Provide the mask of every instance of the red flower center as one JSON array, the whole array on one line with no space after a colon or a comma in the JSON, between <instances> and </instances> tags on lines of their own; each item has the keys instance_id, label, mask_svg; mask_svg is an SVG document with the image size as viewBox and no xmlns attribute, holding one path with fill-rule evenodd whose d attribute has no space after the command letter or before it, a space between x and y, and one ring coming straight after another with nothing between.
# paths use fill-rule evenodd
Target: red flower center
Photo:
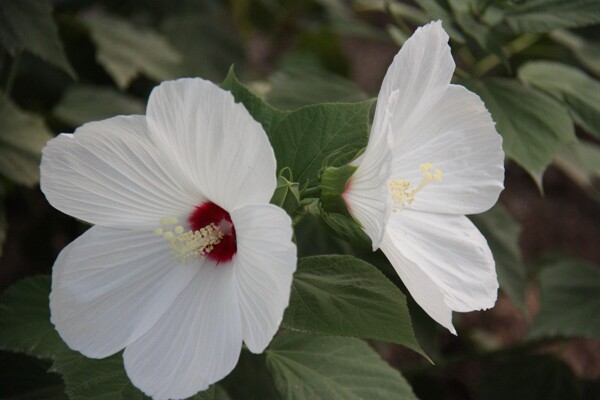
<instances>
[{"instance_id":1,"label":"red flower center","mask_svg":"<svg viewBox=\"0 0 600 400\"><path fill-rule=\"evenodd\" d=\"M230 215L226 210L211 202L206 202L197 206L187 219L192 231L197 231L212 224L218 227L223 234L223 236L219 242L213 246L212 250L206 254L206 257L216 262L217 264L231 261L237 251L236 232Z\"/></svg>"}]
</instances>

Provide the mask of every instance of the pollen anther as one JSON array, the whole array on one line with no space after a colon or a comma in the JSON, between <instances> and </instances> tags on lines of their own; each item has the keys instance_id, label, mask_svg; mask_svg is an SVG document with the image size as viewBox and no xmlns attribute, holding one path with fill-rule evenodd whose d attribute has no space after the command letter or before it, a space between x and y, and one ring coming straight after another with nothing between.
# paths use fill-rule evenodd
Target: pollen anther
<instances>
[{"instance_id":1,"label":"pollen anther","mask_svg":"<svg viewBox=\"0 0 600 400\"><path fill-rule=\"evenodd\" d=\"M433 181L440 182L444 176L440 168L434 168L433 163L423 163L418 166L423 174L423 177L415 189L410 182L400 179L393 179L388 182L388 187L394 202L393 212L404 209L403 208L412 204L417 193L423 189L426 185Z\"/></svg>"},{"instance_id":2,"label":"pollen anther","mask_svg":"<svg viewBox=\"0 0 600 400\"><path fill-rule=\"evenodd\" d=\"M153 233L160 235L170 243L171 250L175 260L181 263L186 264L193 262L198 257L203 256L211 252L224 236L224 234L220 227L213 223L194 231L191 230L185 231L184 227L180 225L173 227L177 223L177 219L173 217L163 218L159 221L164 228L156 228Z\"/></svg>"}]
</instances>

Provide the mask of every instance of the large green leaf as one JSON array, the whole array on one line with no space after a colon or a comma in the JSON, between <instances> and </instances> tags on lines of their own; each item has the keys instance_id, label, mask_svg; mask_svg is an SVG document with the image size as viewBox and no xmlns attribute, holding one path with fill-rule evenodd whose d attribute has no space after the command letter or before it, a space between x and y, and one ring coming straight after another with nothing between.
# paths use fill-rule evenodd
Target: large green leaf
<instances>
[{"instance_id":1,"label":"large green leaf","mask_svg":"<svg viewBox=\"0 0 600 400\"><path fill-rule=\"evenodd\" d=\"M567 105L575 121L590 133L600 138L600 82L576 68L555 62L536 61L528 63L520 69L518 74L520 79L558 98Z\"/></svg>"},{"instance_id":2,"label":"large green leaf","mask_svg":"<svg viewBox=\"0 0 600 400\"><path fill-rule=\"evenodd\" d=\"M313 64L303 65L297 63L288 66L272 75L270 79L271 87L266 97L268 102L276 107L284 109L295 109L305 105L328 102L352 102L364 100L368 97L354 82L335 74L329 72Z\"/></svg>"},{"instance_id":3,"label":"large green leaf","mask_svg":"<svg viewBox=\"0 0 600 400\"><path fill-rule=\"evenodd\" d=\"M59 336L50 321L49 302L48 298L50 291L50 276L38 276L31 278L27 278L8 288L0 300L0 348L17 352L22 352L40 358L52 359L59 353L65 351L66 346Z\"/></svg>"},{"instance_id":4,"label":"large green leaf","mask_svg":"<svg viewBox=\"0 0 600 400\"><path fill-rule=\"evenodd\" d=\"M74 351L66 351L57 354L50 371L62 374L66 388L66 392L71 400L144 400L149 398L138 389L132 385L125 372L121 353L102 359L89 359ZM223 400L227 398L223 390L215 390L215 386L210 386L207 390L190 397L189 400L212 400L216 398ZM216 391L219 395L215 396Z\"/></svg>"},{"instance_id":5,"label":"large green leaf","mask_svg":"<svg viewBox=\"0 0 600 400\"><path fill-rule=\"evenodd\" d=\"M318 172L326 164L332 166L340 166L352 160L368 141L370 111L373 104L372 100L356 103L327 103L307 106L291 112L273 108L241 84L231 70L222 84L223 88L231 91L237 101L243 104L256 121L262 124L274 149L279 171L286 167L290 169L293 181L299 182L301 187L307 185L312 186L316 185Z\"/></svg>"},{"instance_id":6,"label":"large green leaf","mask_svg":"<svg viewBox=\"0 0 600 400\"><path fill-rule=\"evenodd\" d=\"M518 243L520 232L520 226L500 203L484 214L469 216L484 235L493 253L496 264L496 269L500 286L510 297L516 306L522 311L526 312L525 301L525 294L527 282L527 270L522 260Z\"/></svg>"},{"instance_id":7,"label":"large green leaf","mask_svg":"<svg viewBox=\"0 0 600 400\"><path fill-rule=\"evenodd\" d=\"M545 169L564 144L575 140L574 128L567 109L560 103L548 95L523 85L516 80L499 78L482 81L478 81L467 83L467 87L479 94L492 115L498 131L503 137L503 148L507 156L522 166L534 179L541 189L541 179Z\"/></svg>"},{"instance_id":8,"label":"large green leaf","mask_svg":"<svg viewBox=\"0 0 600 400\"><path fill-rule=\"evenodd\" d=\"M600 42L588 40L569 31L563 30L558 30L551 33L550 37L557 42L570 49L581 64L597 76L600 76Z\"/></svg>"},{"instance_id":9,"label":"large green leaf","mask_svg":"<svg viewBox=\"0 0 600 400\"><path fill-rule=\"evenodd\" d=\"M181 74L181 56L163 36L152 30L136 26L126 20L113 16L94 15L85 17L84 21L90 30L92 38L97 47L96 58L113 78L120 88L125 88L140 72L157 81L176 77Z\"/></svg>"},{"instance_id":10,"label":"large green leaf","mask_svg":"<svg viewBox=\"0 0 600 400\"><path fill-rule=\"evenodd\" d=\"M236 101L242 103L255 120L260 123L268 133L274 120L278 120L286 116L289 112L276 109L269 105L263 100L239 82L232 67L229 71L225 79L221 84L222 88L230 91L234 97Z\"/></svg>"},{"instance_id":11,"label":"large green leaf","mask_svg":"<svg viewBox=\"0 0 600 400\"><path fill-rule=\"evenodd\" d=\"M337 400L416 399L410 387L399 372L395 370L382 360L379 355L364 342L353 338L329 337L316 337L287 333L277 337L267 351L267 364L278 390L282 397L288 400L320 399L325 400Z\"/></svg>"},{"instance_id":12,"label":"large green leaf","mask_svg":"<svg viewBox=\"0 0 600 400\"><path fill-rule=\"evenodd\" d=\"M120 353L101 360L89 359L78 353L69 349L60 338L50 321L48 302L51 281L49 276L39 276L25 279L10 287L0 300L0 349L26 353L35 357L54 360L51 371L62 374L66 387L66 391L70 399L148 399L131 384L125 373ZM213 399L214 387L193 397L191 399L204 400Z\"/></svg>"},{"instance_id":13,"label":"large green leaf","mask_svg":"<svg viewBox=\"0 0 600 400\"><path fill-rule=\"evenodd\" d=\"M215 389L215 398L219 400L226 400L220 398L220 392L226 391L231 400L241 399L246 400L281 400L277 392L270 374L266 365L266 357L264 353L260 354L254 354L248 351L242 351L237 364L233 371L223 379Z\"/></svg>"},{"instance_id":14,"label":"large green leaf","mask_svg":"<svg viewBox=\"0 0 600 400\"><path fill-rule=\"evenodd\" d=\"M76 75L67 58L58 34L58 30L53 20L51 3L47 0L20 0L16 1L0 1L0 45L6 49L10 54L14 55L19 51L25 50L35 55L66 72L72 77Z\"/></svg>"},{"instance_id":15,"label":"large green leaf","mask_svg":"<svg viewBox=\"0 0 600 400\"><path fill-rule=\"evenodd\" d=\"M67 400L68 398L65 392L64 384L60 375L48 372L49 367L51 366L50 361L37 359L26 355L17 353L0 351L0 370L2 370L2 374L0 374L0 397L4 400Z\"/></svg>"},{"instance_id":16,"label":"large green leaf","mask_svg":"<svg viewBox=\"0 0 600 400\"><path fill-rule=\"evenodd\" d=\"M100 360L87 358L76 352L68 350L56 355L51 371L61 374L65 383L66 391L70 399L92 400L101 399L127 400L148 399L145 395L131 384L125 373L121 353Z\"/></svg>"},{"instance_id":17,"label":"large green leaf","mask_svg":"<svg viewBox=\"0 0 600 400\"><path fill-rule=\"evenodd\" d=\"M42 118L36 115L21 110L0 92L0 170L3 175L16 182L29 186L35 185L39 179L40 151L52 136L46 127Z\"/></svg>"},{"instance_id":18,"label":"large green leaf","mask_svg":"<svg viewBox=\"0 0 600 400\"><path fill-rule=\"evenodd\" d=\"M307 257L299 260L293 282L290 303L284 315L283 326L292 330L321 335L348 336L381 340L401 344L423 354L414 335L405 295L375 267L359 259L349 256L333 255Z\"/></svg>"},{"instance_id":19,"label":"large green leaf","mask_svg":"<svg viewBox=\"0 0 600 400\"><path fill-rule=\"evenodd\" d=\"M545 267L541 272L539 277L541 294L541 300L540 309L535 319L530 333L531 337L546 336L581 336L600 340L600 320L597 315L600 308L600 268L596 265L590 264L580 260L564 258L556 260L553 265Z\"/></svg>"},{"instance_id":20,"label":"large green leaf","mask_svg":"<svg viewBox=\"0 0 600 400\"><path fill-rule=\"evenodd\" d=\"M578 141L578 142L568 145L559 153L555 159L555 164L574 181L590 194L595 200L600 200L600 146L590 142Z\"/></svg>"},{"instance_id":21,"label":"large green leaf","mask_svg":"<svg viewBox=\"0 0 600 400\"><path fill-rule=\"evenodd\" d=\"M370 110L373 104L372 99L358 103L334 103L320 104L304 107L290 113L282 118L267 131L277 159L279 169L286 167L290 168L294 181L311 186L316 186L318 172L326 164L330 166L339 166L344 165L353 159L359 151L366 146L368 139Z\"/></svg>"},{"instance_id":22,"label":"large green leaf","mask_svg":"<svg viewBox=\"0 0 600 400\"><path fill-rule=\"evenodd\" d=\"M469 3L462 0L450 2L453 7L455 13L454 18L459 27L478 44L480 48L497 56L503 62L505 66L509 67L508 60L502 46L500 33L494 30L493 26L490 26L476 18L473 14Z\"/></svg>"},{"instance_id":23,"label":"large green leaf","mask_svg":"<svg viewBox=\"0 0 600 400\"><path fill-rule=\"evenodd\" d=\"M119 92L109 87L105 87L88 85L74 85L69 87L60 102L53 110L54 114L62 120L75 126L81 125L87 122L100 120L119 115L140 114L144 114L145 108L143 102L135 98Z\"/></svg>"},{"instance_id":24,"label":"large green leaf","mask_svg":"<svg viewBox=\"0 0 600 400\"><path fill-rule=\"evenodd\" d=\"M578 27L600 23L600 2L597 0L533 0L522 2L505 15L506 24L516 33L522 33L526 32L537 33L547 32L559 28L571 28Z\"/></svg>"},{"instance_id":25,"label":"large green leaf","mask_svg":"<svg viewBox=\"0 0 600 400\"><path fill-rule=\"evenodd\" d=\"M583 400L582 393L582 386L565 363L551 355L544 354L540 355L533 355L509 357L487 369L478 386L479 395L477 398L483 400L505 400L509 399L528 400Z\"/></svg>"}]
</instances>

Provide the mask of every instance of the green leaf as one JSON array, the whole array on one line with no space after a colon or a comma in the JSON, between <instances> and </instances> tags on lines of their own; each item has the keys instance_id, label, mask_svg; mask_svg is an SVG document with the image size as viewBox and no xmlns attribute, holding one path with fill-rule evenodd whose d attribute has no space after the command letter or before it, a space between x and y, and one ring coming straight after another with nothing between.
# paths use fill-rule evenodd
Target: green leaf
<instances>
[{"instance_id":1,"label":"green leaf","mask_svg":"<svg viewBox=\"0 0 600 400\"><path fill-rule=\"evenodd\" d=\"M36 115L21 110L7 98L4 94L0 91L0 172L6 177L18 183L29 186L35 185L39 180L39 167L42 148L52 136L46 127L42 118Z\"/></svg>"},{"instance_id":2,"label":"green leaf","mask_svg":"<svg viewBox=\"0 0 600 400\"><path fill-rule=\"evenodd\" d=\"M277 186L270 202L284 209L292 217L300 204L300 198L299 185L298 183L289 181L285 176L278 176L277 182Z\"/></svg>"},{"instance_id":3,"label":"green leaf","mask_svg":"<svg viewBox=\"0 0 600 400\"><path fill-rule=\"evenodd\" d=\"M58 30L53 20L51 3L47 0L20 0L16 1L0 1L0 45L6 49L13 56L19 51L27 51L39 57L43 60L61 69L75 79L76 74L68 60L58 34Z\"/></svg>"},{"instance_id":4,"label":"green leaf","mask_svg":"<svg viewBox=\"0 0 600 400\"><path fill-rule=\"evenodd\" d=\"M231 67L225 79L221 84L222 88L231 92L237 102L242 103L255 120L260 123L267 132L270 131L272 122L279 119L288 114L288 112L275 109L269 105L243 85L241 84L235 74L233 67Z\"/></svg>"},{"instance_id":5,"label":"green leaf","mask_svg":"<svg viewBox=\"0 0 600 400\"><path fill-rule=\"evenodd\" d=\"M533 0L520 3L505 15L505 20L509 27L516 33L544 33L559 28L572 28L585 26L600 23L600 2L596 0Z\"/></svg>"},{"instance_id":6,"label":"green leaf","mask_svg":"<svg viewBox=\"0 0 600 400\"><path fill-rule=\"evenodd\" d=\"M90 121L96 121L119 115L144 114L145 108L143 102L135 98L121 93L109 87L105 87L88 85L74 85L69 87L58 105L53 109L53 113L59 118L68 123L74 126L78 126Z\"/></svg>"},{"instance_id":7,"label":"green leaf","mask_svg":"<svg viewBox=\"0 0 600 400\"><path fill-rule=\"evenodd\" d=\"M331 254L353 254L356 247L352 244L336 235L334 231L328 226L322 217L316 200L306 207L307 213L302 216L294 227L295 237L297 243L298 253L298 257ZM372 251L369 240L366 245L369 251Z\"/></svg>"},{"instance_id":8,"label":"green leaf","mask_svg":"<svg viewBox=\"0 0 600 400\"><path fill-rule=\"evenodd\" d=\"M270 127L267 131L277 159L279 169L289 166L294 180L302 185L316 186L317 182L317 174L325 166L341 166L346 164L354 158L358 152L366 146L368 140L370 111L373 104L372 99L358 103L340 103L320 104L303 107L286 115Z\"/></svg>"},{"instance_id":9,"label":"green leaf","mask_svg":"<svg viewBox=\"0 0 600 400\"><path fill-rule=\"evenodd\" d=\"M459 29L455 26L455 22L452 13L446 2L437 0L416 0L416 2L427 14L432 20L442 20L444 28L452 39L453 40L459 43L465 43L465 38Z\"/></svg>"},{"instance_id":10,"label":"green leaf","mask_svg":"<svg viewBox=\"0 0 600 400\"><path fill-rule=\"evenodd\" d=\"M0 376L0 398L7 400L67 400L64 384L59 374L47 373L50 366L50 361L37 359L26 355L9 352L0 352L0 368L3 372Z\"/></svg>"},{"instance_id":11,"label":"green leaf","mask_svg":"<svg viewBox=\"0 0 600 400\"><path fill-rule=\"evenodd\" d=\"M582 37L565 30L558 30L550 33L550 37L557 42L570 49L579 62L586 68L597 76L600 76L600 43L588 40Z\"/></svg>"},{"instance_id":12,"label":"green leaf","mask_svg":"<svg viewBox=\"0 0 600 400\"><path fill-rule=\"evenodd\" d=\"M500 286L509 296L514 303L522 312L526 312L525 299L525 294L527 283L527 270L522 260L518 243L521 229L519 225L502 205L499 203L487 212L482 214L470 216L470 217L484 235L493 253L496 264L496 269Z\"/></svg>"},{"instance_id":13,"label":"green leaf","mask_svg":"<svg viewBox=\"0 0 600 400\"><path fill-rule=\"evenodd\" d=\"M574 259L563 258L555 261L553 265L545 267L540 273L539 278L541 297L540 309L533 323L532 329L529 334L533 337L546 336L581 336L599 340L600 336L600 320L597 315L600 308L600 268L596 265Z\"/></svg>"},{"instance_id":14,"label":"green leaf","mask_svg":"<svg viewBox=\"0 0 600 400\"><path fill-rule=\"evenodd\" d=\"M123 400L150 399L139 390L133 386L126 374L123 364L122 353L118 353L105 359L89 359L76 352L68 350L57 354L50 371L60 373L65 383L66 392L71 400L102 400L106 399L117 400ZM215 386L210 386L207 390L190 397L189 400L213 400L215 396ZM220 393L220 399L226 398Z\"/></svg>"},{"instance_id":15,"label":"green leaf","mask_svg":"<svg viewBox=\"0 0 600 400\"><path fill-rule=\"evenodd\" d=\"M282 325L288 329L312 334L346 336L381 340L401 344L419 353L424 355L414 335L405 295L375 267L359 259L350 256L332 255L308 257L300 259L294 277L289 305L285 312Z\"/></svg>"},{"instance_id":16,"label":"green leaf","mask_svg":"<svg viewBox=\"0 0 600 400\"><path fill-rule=\"evenodd\" d=\"M276 107L284 109L293 109L312 104L328 102L354 102L364 100L368 97L354 82L313 65L296 65L285 68L270 76L271 88L267 94L266 98L269 103Z\"/></svg>"},{"instance_id":17,"label":"green leaf","mask_svg":"<svg viewBox=\"0 0 600 400\"><path fill-rule=\"evenodd\" d=\"M408 399L412 400L416 398L408 384L399 372L395 370L382 360L379 355L364 342L353 338L327 337L316 337L285 333L275 338L267 352L267 364L280 395L287 400L305 399L342 400Z\"/></svg>"},{"instance_id":18,"label":"green leaf","mask_svg":"<svg viewBox=\"0 0 600 400\"><path fill-rule=\"evenodd\" d=\"M157 81L173 78L181 75L181 56L163 36L148 28L138 27L123 19L113 16L105 16L95 15L85 17L84 22L90 30L92 38L97 47L96 57L115 81L120 88L125 88L140 72Z\"/></svg>"},{"instance_id":19,"label":"green leaf","mask_svg":"<svg viewBox=\"0 0 600 400\"><path fill-rule=\"evenodd\" d=\"M18 282L7 289L0 301L0 348L6 350L25 353L40 358L52 359L59 353L65 350L66 346L60 338L50 321L49 302L48 298L50 291L50 276L38 276L31 278L27 278Z\"/></svg>"},{"instance_id":20,"label":"green leaf","mask_svg":"<svg viewBox=\"0 0 600 400\"><path fill-rule=\"evenodd\" d=\"M574 181L585 190L587 191L590 196L600 201L600 146L590 142L578 141L578 142L565 146L555 159L555 164Z\"/></svg>"},{"instance_id":21,"label":"green leaf","mask_svg":"<svg viewBox=\"0 0 600 400\"><path fill-rule=\"evenodd\" d=\"M225 389L231 400L239 399L248 400L281 400L276 390L269 372L266 365L266 357L264 353L260 354L254 354L248 351L242 351L237 364L233 371L223 379L215 389L215 396L216 400L226 400L219 397Z\"/></svg>"},{"instance_id":22,"label":"green leaf","mask_svg":"<svg viewBox=\"0 0 600 400\"><path fill-rule=\"evenodd\" d=\"M518 356L508 358L487 369L478 387L478 399L485 400L504 400L508 399L531 400L562 400L566 399L577 400L582 398L582 386L565 363L551 355L543 354L539 355Z\"/></svg>"},{"instance_id":23,"label":"green leaf","mask_svg":"<svg viewBox=\"0 0 600 400\"><path fill-rule=\"evenodd\" d=\"M510 68L507 57L502 47L502 44L499 40L499 33L493 30L493 28L479 21L470 13L458 13L455 15L455 19L458 25L484 50L497 56L508 69Z\"/></svg>"},{"instance_id":24,"label":"green leaf","mask_svg":"<svg viewBox=\"0 0 600 400\"><path fill-rule=\"evenodd\" d=\"M185 76L198 76L215 81L222 79L229 66L233 64L240 65L244 60L243 40L236 34L231 22L227 20L225 12L214 11L201 14L197 13L183 14L167 17L162 24L162 30L171 43L182 55L182 70Z\"/></svg>"},{"instance_id":25,"label":"green leaf","mask_svg":"<svg viewBox=\"0 0 600 400\"><path fill-rule=\"evenodd\" d=\"M76 352L68 350L56 355L51 371L61 374L65 383L67 393L70 399L84 399L88 400L101 399L120 399L124 400L147 399L145 395L131 384L125 373L121 353L100 360L87 358Z\"/></svg>"},{"instance_id":26,"label":"green leaf","mask_svg":"<svg viewBox=\"0 0 600 400\"><path fill-rule=\"evenodd\" d=\"M360 224L350 215L348 213L342 214L334 212L328 212L322 209L321 217L326 224L334 231L336 235L342 237L354 247L358 246L365 248L371 248L371 240L362 229Z\"/></svg>"},{"instance_id":27,"label":"green leaf","mask_svg":"<svg viewBox=\"0 0 600 400\"><path fill-rule=\"evenodd\" d=\"M518 73L519 79L556 97L567 105L575 121L590 133L600 139L600 82L576 68L556 62L537 61L528 63L520 69Z\"/></svg>"},{"instance_id":28,"label":"green leaf","mask_svg":"<svg viewBox=\"0 0 600 400\"><path fill-rule=\"evenodd\" d=\"M551 162L558 151L566 144L575 140L573 124L566 108L557 101L541 92L523 85L516 80L500 78L489 79L489 80L466 83L467 87L480 95L496 123L497 130L503 137L503 148L507 156L522 166L533 178L541 189L541 181L544 170Z\"/></svg>"},{"instance_id":29,"label":"green leaf","mask_svg":"<svg viewBox=\"0 0 600 400\"><path fill-rule=\"evenodd\" d=\"M318 172L325 166L341 166L352 160L361 149L365 147L368 139L370 110L373 104L373 100L356 103L329 103L306 106L291 112L273 108L241 84L231 69L221 86L225 89L231 91L237 101L243 104L256 121L262 124L274 149L279 171L288 167L292 174L291 178L302 186L316 186Z\"/></svg>"}]
</instances>

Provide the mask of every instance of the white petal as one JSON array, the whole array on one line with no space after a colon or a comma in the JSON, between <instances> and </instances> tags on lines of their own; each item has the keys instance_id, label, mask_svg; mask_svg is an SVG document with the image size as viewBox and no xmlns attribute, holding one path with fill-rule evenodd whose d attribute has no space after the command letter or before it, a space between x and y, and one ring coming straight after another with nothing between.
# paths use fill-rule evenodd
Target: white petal
<instances>
[{"instance_id":1,"label":"white petal","mask_svg":"<svg viewBox=\"0 0 600 400\"><path fill-rule=\"evenodd\" d=\"M276 187L276 163L273 151L262 126L253 119L243 105L236 103L230 92L221 89L210 82L200 79L182 79L163 83L153 90L148 103L147 116L154 140L162 148L173 156L182 169L191 174L195 183L210 200L225 209L230 210L241 204L268 203Z\"/></svg>"},{"instance_id":2,"label":"white petal","mask_svg":"<svg viewBox=\"0 0 600 400\"><path fill-rule=\"evenodd\" d=\"M292 240L291 220L283 210L271 205L251 205L235 210L231 215L236 231L238 245L234 263L243 329L243 339L251 352L260 353L265 349L278 329L289 300L293 274L296 268L296 247Z\"/></svg>"},{"instance_id":3,"label":"white petal","mask_svg":"<svg viewBox=\"0 0 600 400\"><path fill-rule=\"evenodd\" d=\"M342 194L352 216L360 223L364 230L371 239L373 250L378 248L383 237L385 227L391 211L391 204L388 192L387 183L390 178L392 158L390 138L391 132L390 119L391 115L388 111L384 124L388 131L383 134L376 135L372 133L364 153L351 164L359 166L352 176L346 191ZM398 93L394 92L392 102L387 105L393 107L395 103L394 99L398 99Z\"/></svg>"},{"instance_id":4,"label":"white petal","mask_svg":"<svg viewBox=\"0 0 600 400\"><path fill-rule=\"evenodd\" d=\"M493 258L485 238L465 216L426 213L408 210L404 210L393 214L387 227L387 243L392 245L408 260L420 268L437 286L444 296L444 302L452 310L462 312L492 308L496 302L498 285ZM410 291L419 290L406 284ZM402 265L395 265L398 271L402 270ZM384 253L391 248L387 246Z\"/></svg>"},{"instance_id":5,"label":"white petal","mask_svg":"<svg viewBox=\"0 0 600 400\"><path fill-rule=\"evenodd\" d=\"M448 36L442 27L441 21L436 21L419 28L415 32L405 43L395 57L386 74L379 93L372 131L372 135L379 135L384 131L385 109L390 101L394 91L398 91L398 99L393 111L393 126L395 135L401 134L399 127L411 127L414 120L427 113L445 92L453 74L455 66L448 44Z\"/></svg>"},{"instance_id":6,"label":"white petal","mask_svg":"<svg viewBox=\"0 0 600 400\"><path fill-rule=\"evenodd\" d=\"M53 268L52 291L50 295L51 319L64 341L73 349L93 358L102 358L115 353L137 339L151 328L195 275L194 268L173 263L167 242L162 238L151 234L95 226L90 229L62 251Z\"/></svg>"},{"instance_id":7,"label":"white petal","mask_svg":"<svg viewBox=\"0 0 600 400\"><path fill-rule=\"evenodd\" d=\"M223 378L232 371L239 357L242 341L242 328L234 274L233 263L221 264L217 266L211 262L205 262L193 280L150 331L135 342L127 347L124 353L124 362L126 371L133 384L154 399L180 399L190 397L199 391L207 389L209 385Z\"/></svg>"},{"instance_id":8,"label":"white petal","mask_svg":"<svg viewBox=\"0 0 600 400\"><path fill-rule=\"evenodd\" d=\"M396 239L398 237L394 233L386 232L381 243L381 248L405 285L413 298L428 315L455 335L456 331L452 323L452 310L444 301L444 296L437 284L428 276L426 272L417 265L405 257L399 248L399 244Z\"/></svg>"},{"instance_id":9,"label":"white petal","mask_svg":"<svg viewBox=\"0 0 600 400\"><path fill-rule=\"evenodd\" d=\"M83 125L72 134L63 134L49 141L43 152L41 167L41 187L49 202L56 208L70 215L94 224L118 228L154 228L162 217L175 216L189 213L201 196L172 164L160 154L149 139L145 117L141 116L117 117Z\"/></svg>"},{"instance_id":10,"label":"white petal","mask_svg":"<svg viewBox=\"0 0 600 400\"><path fill-rule=\"evenodd\" d=\"M496 132L492 118L479 97L461 86L451 85L431 112L421 115L419 120L409 130L395 132L393 150L394 154L392 178L408 180L415 186L419 184L422 176L419 164L429 162L443 171L443 178L441 182L432 182L416 195L415 200L409 208L440 213L470 214L483 212L493 206L503 188L504 170L504 159L501 136Z\"/></svg>"}]
</instances>

